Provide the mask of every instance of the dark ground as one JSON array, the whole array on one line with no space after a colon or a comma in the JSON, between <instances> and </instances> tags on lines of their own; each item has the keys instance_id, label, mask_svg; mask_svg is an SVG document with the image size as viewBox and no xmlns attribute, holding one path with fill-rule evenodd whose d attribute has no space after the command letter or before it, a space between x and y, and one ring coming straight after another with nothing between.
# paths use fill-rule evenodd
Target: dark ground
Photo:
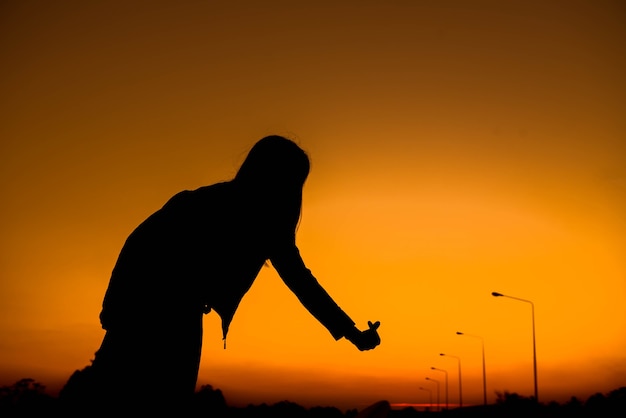
<instances>
[{"instance_id":1,"label":"dark ground","mask_svg":"<svg viewBox=\"0 0 626 418\"><path fill-rule=\"evenodd\" d=\"M534 398L524 397L514 393L499 393L495 404L484 406L475 406L439 411L418 411L412 407L400 409L379 408L377 414L368 414L369 410L351 410L343 411L331 406L320 406L307 408L292 402L284 401L273 404L250 405L245 407L233 407L228 405L221 391L206 385L196 392L192 412L185 415L191 418L200 418L204 417L219 418L396 418L429 417L472 418L476 417L495 418L523 418L527 417L550 418L564 417L581 418L626 418L626 386L614 390L606 394L598 393L583 401L573 397L568 402L561 404L553 402L546 404L534 402ZM10 386L0 387L0 418L27 417L59 417L68 416L60 399L46 394L44 386L31 379L23 379ZM70 416L90 417L98 416L99 407L85 408ZM181 414L176 413L177 418L184 418ZM150 416L139 412L138 416Z\"/></svg>"}]
</instances>

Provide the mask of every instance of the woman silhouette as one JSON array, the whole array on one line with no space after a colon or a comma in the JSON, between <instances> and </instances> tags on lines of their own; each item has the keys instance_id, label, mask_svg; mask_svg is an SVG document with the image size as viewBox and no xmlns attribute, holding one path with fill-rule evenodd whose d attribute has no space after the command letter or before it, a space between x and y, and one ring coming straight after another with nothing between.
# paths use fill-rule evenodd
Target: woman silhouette
<instances>
[{"instance_id":1,"label":"woman silhouette","mask_svg":"<svg viewBox=\"0 0 626 418\"><path fill-rule=\"evenodd\" d=\"M303 305L337 340L344 337L361 350L370 350L379 344L378 323L369 323L369 329L361 332L320 285L303 262L296 244L296 230L300 217L303 186L309 172L308 155L291 140L278 136L268 136L255 143L233 180L178 193L134 230L125 242L114 267L104 299L100 319L106 333L89 370L91 383L81 389L83 398L113 407L167 408L185 404L195 391L201 353L203 315L213 310L221 317L225 345L229 326L239 304L264 264L269 261ZM69 381L65 395L71 395Z\"/></svg>"}]
</instances>

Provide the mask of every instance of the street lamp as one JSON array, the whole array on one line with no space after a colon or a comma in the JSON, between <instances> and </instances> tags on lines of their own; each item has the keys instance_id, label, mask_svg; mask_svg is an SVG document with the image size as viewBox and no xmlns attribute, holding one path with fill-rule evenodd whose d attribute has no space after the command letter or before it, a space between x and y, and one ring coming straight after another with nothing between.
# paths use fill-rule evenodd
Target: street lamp
<instances>
[{"instance_id":1,"label":"street lamp","mask_svg":"<svg viewBox=\"0 0 626 418\"><path fill-rule=\"evenodd\" d=\"M533 361L534 383L534 392L535 402L538 402L537 376L537 370L536 349L535 328L534 309L534 305L532 301L523 299L517 297L505 295L497 292L492 292L492 296L497 297L505 297L516 300L528 303L531 305L532 332L533 348Z\"/></svg>"},{"instance_id":2,"label":"street lamp","mask_svg":"<svg viewBox=\"0 0 626 418\"><path fill-rule=\"evenodd\" d=\"M435 382L437 386L437 402L438 410L440 410L440 397L439 393L440 393L439 385L439 381L428 377L427 377L424 379Z\"/></svg>"},{"instance_id":3,"label":"street lamp","mask_svg":"<svg viewBox=\"0 0 626 418\"><path fill-rule=\"evenodd\" d=\"M421 387L418 388L421 390L428 391L430 396L429 408L433 407L432 406L432 390Z\"/></svg>"},{"instance_id":4,"label":"street lamp","mask_svg":"<svg viewBox=\"0 0 626 418\"><path fill-rule=\"evenodd\" d=\"M446 404L446 411L448 408L448 374L446 370L437 368L435 367L431 367L432 371L433 370L441 371L445 373L445 378Z\"/></svg>"},{"instance_id":5,"label":"street lamp","mask_svg":"<svg viewBox=\"0 0 626 418\"><path fill-rule=\"evenodd\" d=\"M458 362L458 366L459 394L459 408L462 408L462 389L461 368L461 362L459 357L443 353L440 353L440 356L446 356L456 358Z\"/></svg>"},{"instance_id":6,"label":"street lamp","mask_svg":"<svg viewBox=\"0 0 626 418\"><path fill-rule=\"evenodd\" d=\"M482 360L483 382L483 391L484 405L487 405L486 384L486 375L485 356L484 339L481 337L476 335L468 334L461 332L457 331L456 334L458 335L462 335L480 339L481 340L482 348Z\"/></svg>"}]
</instances>

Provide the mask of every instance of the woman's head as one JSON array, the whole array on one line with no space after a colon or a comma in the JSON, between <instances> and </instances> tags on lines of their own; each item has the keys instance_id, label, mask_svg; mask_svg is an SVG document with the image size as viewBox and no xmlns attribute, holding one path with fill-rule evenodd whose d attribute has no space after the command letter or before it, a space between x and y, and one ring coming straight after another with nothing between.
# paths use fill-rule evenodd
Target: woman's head
<instances>
[{"instance_id":1,"label":"woman's head","mask_svg":"<svg viewBox=\"0 0 626 418\"><path fill-rule=\"evenodd\" d=\"M308 175L310 167L309 159L305 151L294 142L281 136L274 135L262 138L251 149L235 177L236 181L243 185L255 188L260 188L268 192L272 190L289 193L295 189L301 189Z\"/></svg>"},{"instance_id":2,"label":"woman's head","mask_svg":"<svg viewBox=\"0 0 626 418\"><path fill-rule=\"evenodd\" d=\"M300 217L302 201L302 189L309 173L310 163L307 153L294 142L286 138L274 135L265 137L260 140L252 147L233 180L244 194L255 201L253 206L259 216L276 225L281 224L291 229L296 227Z\"/></svg>"}]
</instances>

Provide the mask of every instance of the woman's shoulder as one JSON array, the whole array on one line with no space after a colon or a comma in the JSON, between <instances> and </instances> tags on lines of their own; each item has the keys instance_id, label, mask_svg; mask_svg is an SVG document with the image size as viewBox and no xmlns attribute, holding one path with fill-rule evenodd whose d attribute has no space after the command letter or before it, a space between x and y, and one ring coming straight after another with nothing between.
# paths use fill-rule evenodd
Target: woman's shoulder
<instances>
[{"instance_id":1,"label":"woman's shoulder","mask_svg":"<svg viewBox=\"0 0 626 418\"><path fill-rule=\"evenodd\" d=\"M220 202L224 203L229 200L233 199L235 192L232 182L220 182L209 185L200 187L194 190L189 191L189 198L194 200L197 202L203 202L213 204Z\"/></svg>"},{"instance_id":2,"label":"woman's shoulder","mask_svg":"<svg viewBox=\"0 0 626 418\"><path fill-rule=\"evenodd\" d=\"M221 182L217 182L209 185L201 186L193 191L199 193L203 193L224 192L233 189L233 185L232 181L223 181Z\"/></svg>"},{"instance_id":3,"label":"woman's shoulder","mask_svg":"<svg viewBox=\"0 0 626 418\"><path fill-rule=\"evenodd\" d=\"M185 199L194 199L211 198L231 193L233 192L233 188L231 182L225 181L199 187L195 189L181 191L172 197L172 199L182 198Z\"/></svg>"},{"instance_id":4,"label":"woman's shoulder","mask_svg":"<svg viewBox=\"0 0 626 418\"><path fill-rule=\"evenodd\" d=\"M222 182L200 187L192 190L182 190L171 197L164 205L162 210L167 211L185 208L199 208L206 205L210 205L212 206L219 202L223 202L229 200L228 197L231 188L227 182Z\"/></svg>"}]
</instances>

